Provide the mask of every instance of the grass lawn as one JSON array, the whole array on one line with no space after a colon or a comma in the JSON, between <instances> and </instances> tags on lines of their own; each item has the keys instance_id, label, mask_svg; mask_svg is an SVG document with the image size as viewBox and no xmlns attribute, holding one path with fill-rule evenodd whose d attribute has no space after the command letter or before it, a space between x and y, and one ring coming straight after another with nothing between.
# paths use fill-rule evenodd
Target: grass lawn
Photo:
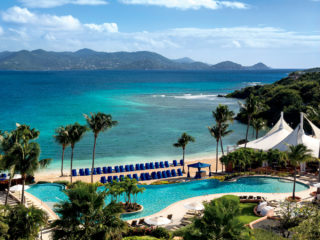
<instances>
[{"instance_id":1,"label":"grass lawn","mask_svg":"<svg viewBox=\"0 0 320 240\"><path fill-rule=\"evenodd\" d=\"M269 231L264 230L260 229L254 229L253 232L253 234L256 240L264 240L268 239L277 240L283 240L286 239L276 234Z\"/></svg>"},{"instance_id":2,"label":"grass lawn","mask_svg":"<svg viewBox=\"0 0 320 240\"><path fill-rule=\"evenodd\" d=\"M243 224L247 224L255 220L261 218L257 216L256 216L253 211L255 206L257 206L257 204L255 203L240 203L240 216L238 216L238 218Z\"/></svg>"}]
</instances>

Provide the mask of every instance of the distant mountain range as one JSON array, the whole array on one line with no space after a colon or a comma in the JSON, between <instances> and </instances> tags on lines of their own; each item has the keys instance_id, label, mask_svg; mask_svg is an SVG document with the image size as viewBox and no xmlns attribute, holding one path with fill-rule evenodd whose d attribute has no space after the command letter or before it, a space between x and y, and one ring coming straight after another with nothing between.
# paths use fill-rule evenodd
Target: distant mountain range
<instances>
[{"instance_id":1,"label":"distant mountain range","mask_svg":"<svg viewBox=\"0 0 320 240\"><path fill-rule=\"evenodd\" d=\"M259 63L252 66L245 66L229 61L223 62L213 65L195 61L189 58L184 58L172 60L153 52L144 51L134 52L116 52L110 53L102 52L98 52L88 49L84 49L74 52L55 52L40 50L28 51L24 50L15 52L0 52L0 70L32 71L69 70L214 70L269 70L270 68L263 63Z\"/></svg>"}]
</instances>

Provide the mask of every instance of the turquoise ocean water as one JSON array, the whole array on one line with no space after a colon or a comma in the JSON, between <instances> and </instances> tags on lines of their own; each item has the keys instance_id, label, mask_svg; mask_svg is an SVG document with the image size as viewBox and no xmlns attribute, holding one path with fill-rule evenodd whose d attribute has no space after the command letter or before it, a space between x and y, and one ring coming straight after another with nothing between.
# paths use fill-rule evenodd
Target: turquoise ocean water
<instances>
[{"instance_id":1,"label":"turquoise ocean water","mask_svg":"<svg viewBox=\"0 0 320 240\"><path fill-rule=\"evenodd\" d=\"M96 150L97 166L121 164L160 160L169 160L181 158L181 150L171 146L183 132L187 132L196 138L196 142L190 144L187 148L188 158L214 156L215 144L206 127L214 124L211 113L219 103L226 104L233 110L237 112L239 108L236 99L217 98L217 94L224 94L249 85L271 83L286 76L291 70L274 70L272 71L232 71L226 72L170 71L81 71L59 72L0 72L0 113L0 130L10 130L15 128L15 123L25 123L41 131L39 141L42 151L41 157L54 159L49 169L56 170L60 168L61 147L55 143L53 137L55 127L76 122L86 124L82 114L99 111L112 114L113 118L119 121L118 126L99 136ZM89 132L75 147L75 168L90 166L92 154L93 136ZM245 136L245 126L235 121L231 127L235 132L224 139L224 145L232 145ZM70 152L68 148L65 155L65 167L68 168Z\"/></svg>"}]
</instances>

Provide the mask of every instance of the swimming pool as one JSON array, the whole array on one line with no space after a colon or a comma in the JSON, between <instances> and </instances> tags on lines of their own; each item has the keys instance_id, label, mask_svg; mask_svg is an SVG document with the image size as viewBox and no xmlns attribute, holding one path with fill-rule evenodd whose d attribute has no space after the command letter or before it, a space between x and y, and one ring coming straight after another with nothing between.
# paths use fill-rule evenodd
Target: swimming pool
<instances>
[{"instance_id":1,"label":"swimming pool","mask_svg":"<svg viewBox=\"0 0 320 240\"><path fill-rule=\"evenodd\" d=\"M275 193L288 193L292 191L293 183L279 178L265 177L243 177L234 182L220 182L217 180L202 180L183 183L164 185L144 185L140 187L147 188L143 194L138 195L137 202L143 205L144 209L142 212L122 217L126 220L147 216L155 213L178 201L197 196L222 193L248 192ZM54 204L62 200L67 200L67 196L62 192L63 188L61 185L55 184L38 184L30 187L27 191L49 205L52 209ZM307 190L308 186L301 183L296 183L296 192ZM110 201L107 198L106 201Z\"/></svg>"}]
</instances>

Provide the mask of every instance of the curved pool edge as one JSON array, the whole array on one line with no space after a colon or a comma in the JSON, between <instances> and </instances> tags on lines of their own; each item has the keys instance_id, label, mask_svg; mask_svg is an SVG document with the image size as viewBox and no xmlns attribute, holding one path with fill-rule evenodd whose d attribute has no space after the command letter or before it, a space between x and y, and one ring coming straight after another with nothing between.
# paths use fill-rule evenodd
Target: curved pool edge
<instances>
[{"instance_id":1,"label":"curved pool edge","mask_svg":"<svg viewBox=\"0 0 320 240\"><path fill-rule=\"evenodd\" d=\"M284 200L292 192L282 193L273 193L251 192L231 192L227 193L223 193L203 195L190 198L184 199L180 201L176 202L153 214L133 219L123 220L129 222L143 218L148 218L158 216L166 216L173 213L173 219L177 219L176 215L182 219L187 210L182 206L186 203L196 201L210 201L217 198L227 195L233 195L237 196L246 195L258 195L266 198L269 200ZM308 189L301 191L296 192L299 196L303 195L304 199L306 198L310 198L310 193L316 188L311 185L307 182L299 179L295 182L305 186L309 188ZM233 179L236 181L241 178L256 177L264 177L268 178L281 179L293 182L293 177L281 177L261 175L253 175L251 176L239 176ZM181 184L180 182L176 184ZM155 185L158 186L160 185Z\"/></svg>"}]
</instances>

